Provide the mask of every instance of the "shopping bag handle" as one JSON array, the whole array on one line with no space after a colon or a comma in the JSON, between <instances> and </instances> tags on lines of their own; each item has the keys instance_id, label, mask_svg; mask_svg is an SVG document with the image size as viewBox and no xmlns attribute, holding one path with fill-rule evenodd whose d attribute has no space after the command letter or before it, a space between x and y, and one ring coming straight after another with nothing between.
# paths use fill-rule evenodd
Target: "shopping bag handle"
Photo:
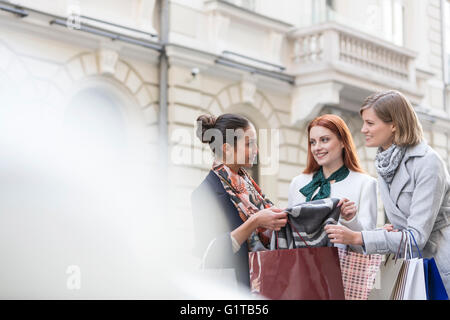
<instances>
[{"instance_id":1,"label":"shopping bag handle","mask_svg":"<svg viewBox=\"0 0 450 320\"><path fill-rule=\"evenodd\" d=\"M412 238L414 241L416 247L419 254L419 256L421 259L422 257L423 259L422 254L419 248L415 238L411 230L407 230L410 234Z\"/></svg>"},{"instance_id":2,"label":"shopping bag handle","mask_svg":"<svg viewBox=\"0 0 450 320\"><path fill-rule=\"evenodd\" d=\"M306 247L310 248L310 247L304 239L300 234L297 229L293 226L289 220L288 221L288 222L293 229L304 243L305 243ZM279 249L278 238L278 233L279 232L275 231L276 241L276 248ZM294 241L295 243L295 240Z\"/></svg>"},{"instance_id":3,"label":"shopping bag handle","mask_svg":"<svg viewBox=\"0 0 450 320\"><path fill-rule=\"evenodd\" d=\"M411 243L409 237L408 232L409 231L405 230L401 232L405 232L406 236L406 240L405 248L404 259L407 260L408 248L409 250L409 255L411 260L412 258Z\"/></svg>"},{"instance_id":4,"label":"shopping bag handle","mask_svg":"<svg viewBox=\"0 0 450 320\"><path fill-rule=\"evenodd\" d=\"M288 219L288 222L290 225L294 230L300 238L305 244L307 248L311 248L310 247L304 239L300 234L297 229L293 226L291 222Z\"/></svg>"},{"instance_id":5,"label":"shopping bag handle","mask_svg":"<svg viewBox=\"0 0 450 320\"><path fill-rule=\"evenodd\" d=\"M403 242L404 234L405 233L401 232L401 240L399 245L398 248L397 252L395 256L395 263L396 263L400 254L400 250ZM388 254L385 262L385 267L386 265L389 260L391 254Z\"/></svg>"},{"instance_id":6,"label":"shopping bag handle","mask_svg":"<svg viewBox=\"0 0 450 320\"><path fill-rule=\"evenodd\" d=\"M401 246L403 242L404 234L405 233L401 232L401 239L396 255L396 261L398 257L399 257L400 253Z\"/></svg>"},{"instance_id":7,"label":"shopping bag handle","mask_svg":"<svg viewBox=\"0 0 450 320\"><path fill-rule=\"evenodd\" d=\"M213 238L215 239L211 240L203 255L201 263L200 268L202 271L206 269L205 268L206 260L210 250L217 239L218 238Z\"/></svg>"},{"instance_id":8,"label":"shopping bag handle","mask_svg":"<svg viewBox=\"0 0 450 320\"><path fill-rule=\"evenodd\" d=\"M274 231L276 239L276 249L278 250L279 249L278 238L278 231Z\"/></svg>"},{"instance_id":9,"label":"shopping bag handle","mask_svg":"<svg viewBox=\"0 0 450 320\"><path fill-rule=\"evenodd\" d=\"M309 246L308 244L301 235L300 233L293 225L288 219L287 221L292 228L297 234L299 237L304 243L307 248L311 248L310 244ZM278 233L279 232L275 231L276 239L276 245L277 249L279 249L278 240Z\"/></svg>"}]
</instances>

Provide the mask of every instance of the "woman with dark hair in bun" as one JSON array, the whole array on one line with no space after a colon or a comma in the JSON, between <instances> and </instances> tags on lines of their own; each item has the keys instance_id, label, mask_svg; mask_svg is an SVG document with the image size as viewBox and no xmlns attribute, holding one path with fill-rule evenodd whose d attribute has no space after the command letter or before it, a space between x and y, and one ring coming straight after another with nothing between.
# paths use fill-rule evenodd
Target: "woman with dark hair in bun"
<instances>
[{"instance_id":1,"label":"woman with dark hair in bun","mask_svg":"<svg viewBox=\"0 0 450 320\"><path fill-rule=\"evenodd\" d=\"M192 206L194 222L195 242L194 253L199 257L203 257L205 268L233 268L236 272L236 281L249 288L249 275L248 252L270 250L270 238L273 230L279 230L287 223L287 213L280 209L274 207L273 203L262 193L260 188L246 172L244 168L251 168L258 152L256 130L249 120L241 116L233 114L224 114L216 118L208 115L201 115L197 120L197 136L204 143L208 143L214 155L214 160L211 171L201 184L192 194Z\"/></svg>"}]
</instances>

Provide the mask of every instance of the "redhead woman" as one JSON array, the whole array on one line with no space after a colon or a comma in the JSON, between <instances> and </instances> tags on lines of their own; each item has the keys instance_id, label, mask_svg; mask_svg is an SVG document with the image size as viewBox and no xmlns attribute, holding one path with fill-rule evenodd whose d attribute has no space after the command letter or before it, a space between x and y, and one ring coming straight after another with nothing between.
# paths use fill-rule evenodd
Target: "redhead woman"
<instances>
[{"instance_id":1,"label":"redhead woman","mask_svg":"<svg viewBox=\"0 0 450 320\"><path fill-rule=\"evenodd\" d=\"M197 120L198 125L197 134L202 143L208 143L214 155L214 162L208 175L198 188L192 193L192 206L194 222L195 244L194 253L201 258L207 252L205 266L211 268L233 268L236 272L236 278L239 283L249 288L249 273L248 252L268 250L270 246L270 240L273 230L279 230L287 223L287 213L275 207L245 170L252 167L258 151L256 129L245 117L233 114L224 114L217 118L206 115L200 116Z\"/></svg>"},{"instance_id":2,"label":"redhead woman","mask_svg":"<svg viewBox=\"0 0 450 320\"><path fill-rule=\"evenodd\" d=\"M339 116L327 114L314 119L308 126L308 151L307 166L303 173L293 179L290 185L288 203L288 207L304 202L332 197L341 199L341 217L339 223L355 231L370 230L375 229L377 216L377 191L376 180L363 172L356 153L356 149L350 132L346 124ZM354 251L361 251L360 246L351 246Z\"/></svg>"},{"instance_id":3,"label":"redhead woman","mask_svg":"<svg viewBox=\"0 0 450 320\"><path fill-rule=\"evenodd\" d=\"M402 234L395 230L408 230L413 234L422 253L425 258L434 257L447 291L450 291L450 178L445 164L440 157L423 139L422 127L412 106L404 95L396 91L388 91L371 95L365 101L360 111L364 122L362 132L366 138L366 146L378 148L375 165L379 175L378 179L381 197L387 217L392 225L382 229L371 231L355 232L343 226L326 227L331 242L356 245L362 246L366 254L380 254L395 253L400 245Z\"/></svg>"}]
</instances>

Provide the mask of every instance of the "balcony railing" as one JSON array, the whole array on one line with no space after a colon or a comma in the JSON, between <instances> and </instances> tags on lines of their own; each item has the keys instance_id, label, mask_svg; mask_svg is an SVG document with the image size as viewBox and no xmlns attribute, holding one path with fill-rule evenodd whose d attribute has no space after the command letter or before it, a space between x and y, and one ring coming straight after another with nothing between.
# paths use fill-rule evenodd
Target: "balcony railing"
<instances>
[{"instance_id":1,"label":"balcony railing","mask_svg":"<svg viewBox=\"0 0 450 320\"><path fill-rule=\"evenodd\" d=\"M375 38L366 34L335 23L329 23L321 25L298 30L290 34L293 41L293 53L291 57L294 64L294 69L299 73L309 72L321 64L333 65L349 72L359 72L370 73L402 82L414 83L415 79L415 70L414 65L416 54L409 50Z\"/></svg>"},{"instance_id":2,"label":"balcony railing","mask_svg":"<svg viewBox=\"0 0 450 320\"><path fill-rule=\"evenodd\" d=\"M408 81L409 79L409 63L413 57L408 56L403 53L400 53L388 48L357 38L353 36L341 33L339 38L340 52L340 59L351 64L358 65L361 67L375 71L375 72L403 80Z\"/></svg>"}]
</instances>

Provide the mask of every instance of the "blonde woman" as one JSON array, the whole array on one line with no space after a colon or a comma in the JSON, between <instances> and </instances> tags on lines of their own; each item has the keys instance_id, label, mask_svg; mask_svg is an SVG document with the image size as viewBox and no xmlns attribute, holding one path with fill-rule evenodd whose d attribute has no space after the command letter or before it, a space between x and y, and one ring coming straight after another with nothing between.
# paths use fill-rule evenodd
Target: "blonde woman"
<instances>
[{"instance_id":1,"label":"blonde woman","mask_svg":"<svg viewBox=\"0 0 450 320\"><path fill-rule=\"evenodd\" d=\"M365 101L360 111L364 123L361 131L366 136L366 147L377 147L378 151L375 161L375 165L379 175L378 182L381 196L391 227L372 231L355 232L343 226L327 226L326 230L332 243L337 243L357 245L363 246L365 253L370 254L376 253L381 254L396 253L401 241L401 233L390 231L403 230L411 231L415 238L424 258L434 257L447 291L450 292L450 178L445 164L440 157L423 139L422 129L417 116L409 101L398 91L388 91L371 95Z\"/></svg>"}]
</instances>

